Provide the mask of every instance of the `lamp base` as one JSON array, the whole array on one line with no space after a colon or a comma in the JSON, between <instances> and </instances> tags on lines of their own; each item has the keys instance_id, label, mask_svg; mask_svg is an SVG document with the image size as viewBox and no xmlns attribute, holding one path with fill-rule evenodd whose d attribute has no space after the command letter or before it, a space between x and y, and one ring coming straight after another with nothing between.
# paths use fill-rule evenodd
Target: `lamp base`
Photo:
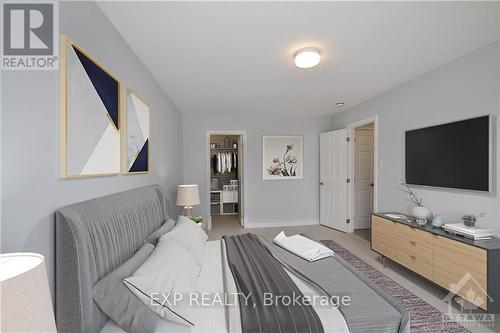
<instances>
[{"instance_id":1,"label":"lamp base","mask_svg":"<svg viewBox=\"0 0 500 333\"><path fill-rule=\"evenodd\" d=\"M189 216L193 215L191 214L192 206L184 206L183 212L184 216L188 217Z\"/></svg>"}]
</instances>

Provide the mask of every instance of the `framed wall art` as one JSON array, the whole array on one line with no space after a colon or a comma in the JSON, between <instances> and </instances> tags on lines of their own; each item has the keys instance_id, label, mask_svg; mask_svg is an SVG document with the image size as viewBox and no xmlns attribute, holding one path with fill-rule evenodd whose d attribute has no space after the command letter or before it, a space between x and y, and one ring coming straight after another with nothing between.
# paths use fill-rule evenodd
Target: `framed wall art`
<instances>
[{"instance_id":1,"label":"framed wall art","mask_svg":"<svg viewBox=\"0 0 500 333\"><path fill-rule=\"evenodd\" d=\"M120 173L120 82L94 60L88 53L66 37L61 36L61 95L61 173L64 178L115 175Z\"/></svg>"},{"instance_id":2,"label":"framed wall art","mask_svg":"<svg viewBox=\"0 0 500 333\"><path fill-rule=\"evenodd\" d=\"M150 166L150 151L149 147L150 141L150 107L144 100L135 93L129 89L126 90L126 131L125 137L126 157L126 173L145 173L149 172Z\"/></svg>"},{"instance_id":3,"label":"framed wall art","mask_svg":"<svg viewBox=\"0 0 500 333\"><path fill-rule=\"evenodd\" d=\"M264 180L284 180L303 179L303 167L304 163L303 158L303 136L263 136L262 143L262 174Z\"/></svg>"}]
</instances>

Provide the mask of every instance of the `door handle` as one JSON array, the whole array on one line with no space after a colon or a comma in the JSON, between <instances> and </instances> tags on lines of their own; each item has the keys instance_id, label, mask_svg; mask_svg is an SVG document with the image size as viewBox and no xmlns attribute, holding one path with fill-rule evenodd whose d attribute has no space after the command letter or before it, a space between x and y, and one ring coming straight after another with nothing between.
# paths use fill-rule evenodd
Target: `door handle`
<instances>
[{"instance_id":1,"label":"door handle","mask_svg":"<svg viewBox=\"0 0 500 333\"><path fill-rule=\"evenodd\" d=\"M325 184L322 182L320 182L320 186L323 186Z\"/></svg>"},{"instance_id":2,"label":"door handle","mask_svg":"<svg viewBox=\"0 0 500 333\"><path fill-rule=\"evenodd\" d=\"M371 182L370 187L374 187L374 183L372 183Z\"/></svg>"}]
</instances>

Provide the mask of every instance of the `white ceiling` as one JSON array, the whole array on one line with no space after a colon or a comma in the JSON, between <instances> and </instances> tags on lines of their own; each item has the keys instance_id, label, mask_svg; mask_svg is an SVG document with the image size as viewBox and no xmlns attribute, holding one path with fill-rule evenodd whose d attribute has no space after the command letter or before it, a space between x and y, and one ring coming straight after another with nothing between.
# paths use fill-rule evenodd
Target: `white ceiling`
<instances>
[{"instance_id":1,"label":"white ceiling","mask_svg":"<svg viewBox=\"0 0 500 333\"><path fill-rule=\"evenodd\" d=\"M332 114L340 110L334 107L337 100L345 100L347 109L434 68L492 42L499 38L499 3L493 2L298 2L103 2L98 4L154 76L182 113L225 113L254 112L296 115L317 115ZM307 70L294 68L293 51L308 46L318 47L322 52L322 62L315 68Z\"/></svg>"}]
</instances>

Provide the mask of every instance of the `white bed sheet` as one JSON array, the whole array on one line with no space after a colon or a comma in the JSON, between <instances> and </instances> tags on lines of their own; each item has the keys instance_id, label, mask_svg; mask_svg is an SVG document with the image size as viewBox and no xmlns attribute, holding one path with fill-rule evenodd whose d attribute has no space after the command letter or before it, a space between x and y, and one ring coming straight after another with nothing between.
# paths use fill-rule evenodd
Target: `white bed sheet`
<instances>
[{"instance_id":1,"label":"white bed sheet","mask_svg":"<svg viewBox=\"0 0 500 333\"><path fill-rule=\"evenodd\" d=\"M185 326L179 325L169 321L161 320L157 328L156 333L174 332L185 333L232 332L241 332L241 322L238 303L231 298L227 301L233 305L224 307L218 305L210 306L204 306L196 307L193 319L195 326L190 328ZM205 247L203 267L200 273L196 292L223 295L225 290L229 293L236 293L237 290L225 256L223 241L208 241ZM315 306L315 309L322 322L325 332L331 332L340 333L349 332L347 323L338 309ZM292 273L288 271L287 272L298 287L305 295L320 295L314 288ZM126 333L114 321L109 320L100 332L102 333ZM213 301L214 297L209 297L209 302ZM197 301L201 302L201 293Z\"/></svg>"}]
</instances>

